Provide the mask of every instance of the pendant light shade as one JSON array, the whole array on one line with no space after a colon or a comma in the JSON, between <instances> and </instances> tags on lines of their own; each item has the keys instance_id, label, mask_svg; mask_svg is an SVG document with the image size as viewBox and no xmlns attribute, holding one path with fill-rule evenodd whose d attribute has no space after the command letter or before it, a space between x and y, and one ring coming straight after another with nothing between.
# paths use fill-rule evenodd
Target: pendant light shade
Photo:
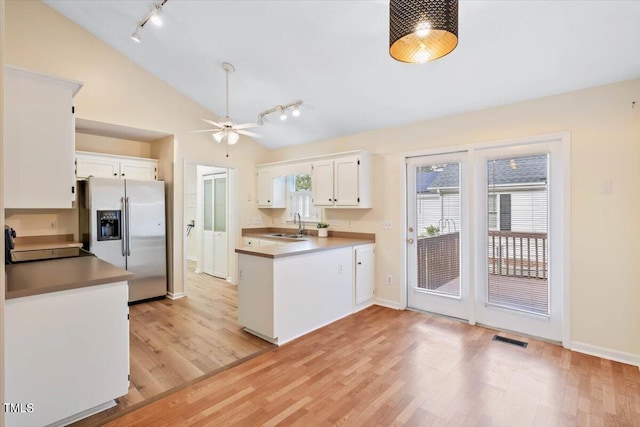
<instances>
[{"instance_id":1,"label":"pendant light shade","mask_svg":"<svg viewBox=\"0 0 640 427\"><path fill-rule=\"evenodd\" d=\"M398 61L410 63L422 63L440 58L454 50L458 43L458 0L390 0L390 46L389 51L391 56Z\"/></svg>"}]
</instances>

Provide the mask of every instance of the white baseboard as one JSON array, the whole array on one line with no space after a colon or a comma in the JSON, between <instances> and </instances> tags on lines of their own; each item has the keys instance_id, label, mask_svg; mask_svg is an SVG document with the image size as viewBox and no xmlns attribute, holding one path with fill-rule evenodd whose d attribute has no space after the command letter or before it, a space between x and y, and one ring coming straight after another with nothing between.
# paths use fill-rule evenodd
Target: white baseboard
<instances>
[{"instance_id":1,"label":"white baseboard","mask_svg":"<svg viewBox=\"0 0 640 427\"><path fill-rule=\"evenodd\" d=\"M571 350L582 353L607 359L618 362L640 367L640 355L615 350L578 342L571 342Z\"/></svg>"},{"instance_id":2,"label":"white baseboard","mask_svg":"<svg viewBox=\"0 0 640 427\"><path fill-rule=\"evenodd\" d=\"M198 257L194 256L189 256L186 258L190 261L198 262L196 261L198 261Z\"/></svg>"},{"instance_id":3,"label":"white baseboard","mask_svg":"<svg viewBox=\"0 0 640 427\"><path fill-rule=\"evenodd\" d=\"M398 310L400 309L400 305L398 302L381 298L379 298L375 297L373 303L373 304L381 306Z\"/></svg>"},{"instance_id":4,"label":"white baseboard","mask_svg":"<svg viewBox=\"0 0 640 427\"><path fill-rule=\"evenodd\" d=\"M167 295L168 298L172 300L176 300L185 297L185 296L184 292L172 293L174 292L168 292Z\"/></svg>"}]
</instances>

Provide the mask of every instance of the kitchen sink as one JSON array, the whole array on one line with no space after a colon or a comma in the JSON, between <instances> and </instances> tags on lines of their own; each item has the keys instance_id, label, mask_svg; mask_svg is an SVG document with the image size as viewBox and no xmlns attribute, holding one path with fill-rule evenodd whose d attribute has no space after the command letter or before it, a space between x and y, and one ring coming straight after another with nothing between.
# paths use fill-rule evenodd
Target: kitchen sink
<instances>
[{"instance_id":1,"label":"kitchen sink","mask_svg":"<svg viewBox=\"0 0 640 427\"><path fill-rule=\"evenodd\" d=\"M272 234L267 234L267 236L272 237L277 237L293 239L303 239L307 236L303 235L296 234L276 233L270 233Z\"/></svg>"}]
</instances>

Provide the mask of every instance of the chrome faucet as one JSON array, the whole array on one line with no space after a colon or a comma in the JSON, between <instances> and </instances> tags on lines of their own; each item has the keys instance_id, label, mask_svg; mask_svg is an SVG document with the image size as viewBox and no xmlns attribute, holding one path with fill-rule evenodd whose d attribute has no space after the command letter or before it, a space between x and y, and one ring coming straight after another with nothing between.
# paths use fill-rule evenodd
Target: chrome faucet
<instances>
[{"instance_id":1,"label":"chrome faucet","mask_svg":"<svg viewBox=\"0 0 640 427\"><path fill-rule=\"evenodd\" d=\"M298 223L298 234L301 235L303 234L304 230L304 224L301 219L301 216L299 212L296 212L294 215L294 224ZM296 220L296 216L297 218L297 223Z\"/></svg>"}]
</instances>

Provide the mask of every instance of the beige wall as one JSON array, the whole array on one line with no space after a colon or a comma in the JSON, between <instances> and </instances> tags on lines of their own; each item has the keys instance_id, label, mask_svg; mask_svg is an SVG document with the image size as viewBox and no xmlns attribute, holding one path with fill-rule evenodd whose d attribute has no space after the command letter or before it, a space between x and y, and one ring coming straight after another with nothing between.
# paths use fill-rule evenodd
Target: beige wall
<instances>
[{"instance_id":1,"label":"beige wall","mask_svg":"<svg viewBox=\"0 0 640 427\"><path fill-rule=\"evenodd\" d=\"M640 230L640 108L640 79L595 88L393 128L389 128L270 152L269 161L277 161L352 150L365 149L375 153L373 209L361 211L353 210L327 210L325 218L342 220L342 224L331 229L346 229L346 219L352 219L354 231L372 231L376 233L376 296L399 303L402 289L397 280L403 270L403 231L401 227L404 212L402 190L403 170L402 161L404 152L499 140L566 131L571 131L571 340L640 357ZM606 180L613 181L613 195L600 195L600 184ZM380 222L386 218L393 220L393 230L382 230ZM387 273L394 277L394 286L383 285ZM632 101L638 102L632 110Z\"/></svg>"},{"instance_id":2,"label":"beige wall","mask_svg":"<svg viewBox=\"0 0 640 427\"><path fill-rule=\"evenodd\" d=\"M0 372L4 373L4 307L5 285L4 262L0 268ZM5 0L0 0L0 87L3 87L4 65L4 49L5 9ZM0 120L0 188L3 188L3 178L4 174L3 165L3 120ZM4 375L0 375L0 402L5 402L4 395ZM3 117L3 97L0 97L0 117ZM0 427L4 427L4 410L0 415ZM0 214L0 229L4 229L4 218ZM3 191L0 191L0 206L3 206ZM4 237L1 244L2 252L4 255Z\"/></svg>"},{"instance_id":3,"label":"beige wall","mask_svg":"<svg viewBox=\"0 0 640 427\"><path fill-rule=\"evenodd\" d=\"M209 135L188 132L202 127L200 118L213 117L212 113L190 100L135 64L113 49L39 1L9 1L6 7L6 62L35 71L82 81L85 85L76 97L76 117L91 120L174 135L173 162L174 178L170 192L174 203L172 239L172 252L179 255L172 260L173 293L182 293L182 261L184 224L183 217L183 159L200 160L205 163L234 168L238 171L237 188L256 194L253 174L254 164L266 155L267 150L244 136L239 143L231 148L227 159L224 145L213 143ZM238 216L242 218L259 215L254 203L249 202L246 197L238 197Z\"/></svg>"},{"instance_id":4,"label":"beige wall","mask_svg":"<svg viewBox=\"0 0 640 427\"><path fill-rule=\"evenodd\" d=\"M74 234L75 239L78 239L78 211L75 209L53 209L49 210L35 209L5 209L5 223L15 229L17 236L21 237L32 236L56 235L67 234Z\"/></svg>"},{"instance_id":5,"label":"beige wall","mask_svg":"<svg viewBox=\"0 0 640 427\"><path fill-rule=\"evenodd\" d=\"M145 142L121 139L80 133L76 133L75 137L76 151L83 151L136 157L151 158L151 142Z\"/></svg>"}]
</instances>

